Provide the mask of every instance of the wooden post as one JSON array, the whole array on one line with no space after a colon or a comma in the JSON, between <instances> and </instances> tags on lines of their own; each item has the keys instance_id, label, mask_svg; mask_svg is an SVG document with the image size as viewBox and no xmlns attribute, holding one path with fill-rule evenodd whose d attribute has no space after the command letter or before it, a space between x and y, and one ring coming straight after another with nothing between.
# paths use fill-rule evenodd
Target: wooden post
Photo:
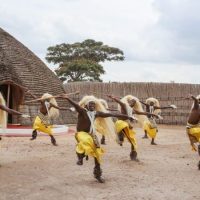
<instances>
[{"instance_id":1,"label":"wooden post","mask_svg":"<svg viewBox=\"0 0 200 200\"><path fill-rule=\"evenodd\" d=\"M9 109L9 104L10 100L9 102L10 98L10 84L8 84L7 95L7 103L6 104ZM6 118L8 119L8 113L6 111ZM7 120L7 125L8 123L8 122Z\"/></svg>"},{"instance_id":2,"label":"wooden post","mask_svg":"<svg viewBox=\"0 0 200 200\"><path fill-rule=\"evenodd\" d=\"M7 97L7 106L9 109L10 97L10 84L8 84Z\"/></svg>"}]
</instances>

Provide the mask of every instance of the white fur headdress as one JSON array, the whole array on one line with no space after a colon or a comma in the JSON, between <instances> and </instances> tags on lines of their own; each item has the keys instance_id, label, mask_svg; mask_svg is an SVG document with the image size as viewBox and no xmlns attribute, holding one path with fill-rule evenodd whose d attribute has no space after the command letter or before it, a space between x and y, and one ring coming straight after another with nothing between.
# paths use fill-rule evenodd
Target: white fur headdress
<instances>
[{"instance_id":1,"label":"white fur headdress","mask_svg":"<svg viewBox=\"0 0 200 200\"><path fill-rule=\"evenodd\" d=\"M56 106L58 105L55 98L50 98L53 96L51 94L47 93L46 93L40 98L44 99L48 99L46 100ZM53 107L51 107L49 111L48 111L50 119L51 118L57 118L59 115L59 110Z\"/></svg>"},{"instance_id":2,"label":"white fur headdress","mask_svg":"<svg viewBox=\"0 0 200 200\"><path fill-rule=\"evenodd\" d=\"M133 112L133 110L129 105L128 101L133 100L133 98L136 102L133 108L138 111L143 112L144 112L144 111L140 102L138 98L134 96L130 95L128 95L124 97L121 100L122 102L126 104L126 106L128 113L131 112ZM134 114L138 120L138 121L142 127L144 122L144 121L149 119L144 115L140 115ZM120 108L118 104L118 109Z\"/></svg>"},{"instance_id":3,"label":"white fur headdress","mask_svg":"<svg viewBox=\"0 0 200 200\"><path fill-rule=\"evenodd\" d=\"M200 99L200 95L199 94L196 98L199 100Z\"/></svg>"},{"instance_id":4,"label":"white fur headdress","mask_svg":"<svg viewBox=\"0 0 200 200\"><path fill-rule=\"evenodd\" d=\"M107 101L103 99L99 99L99 100L103 105L107 110L109 108L108 105Z\"/></svg>"},{"instance_id":5,"label":"white fur headdress","mask_svg":"<svg viewBox=\"0 0 200 200\"><path fill-rule=\"evenodd\" d=\"M155 103L154 104L154 106L159 107L160 107L160 103L159 103L158 99L151 97L147 99L146 100L146 104L150 105L151 102ZM158 115L159 114L161 113L161 109L156 109L155 111L154 109L154 114Z\"/></svg>"},{"instance_id":6,"label":"white fur headdress","mask_svg":"<svg viewBox=\"0 0 200 200\"><path fill-rule=\"evenodd\" d=\"M95 102L95 103L96 104L96 99L95 97L91 95L92 96L84 96L79 102L79 104L80 106L85 108L89 103L90 102ZM97 106L95 105L95 107Z\"/></svg>"}]
</instances>

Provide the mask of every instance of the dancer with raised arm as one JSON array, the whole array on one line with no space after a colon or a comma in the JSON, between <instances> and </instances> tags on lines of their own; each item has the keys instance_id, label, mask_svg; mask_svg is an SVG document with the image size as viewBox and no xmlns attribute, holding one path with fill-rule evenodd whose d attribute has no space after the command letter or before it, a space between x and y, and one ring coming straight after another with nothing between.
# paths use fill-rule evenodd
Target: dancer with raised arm
<instances>
[{"instance_id":1,"label":"dancer with raised arm","mask_svg":"<svg viewBox=\"0 0 200 200\"><path fill-rule=\"evenodd\" d=\"M195 145L195 143L198 143L198 153L200 157L200 95L199 95L196 97L195 97L192 95L190 95L190 99L191 97L193 101L192 107L189 114L187 123L186 127L186 131L188 136L193 150L197 151L197 149ZM200 171L200 160L198 163L198 168Z\"/></svg>"},{"instance_id":2,"label":"dancer with raised arm","mask_svg":"<svg viewBox=\"0 0 200 200\"><path fill-rule=\"evenodd\" d=\"M53 125L52 120L58 117L59 115L59 110L69 110L69 108L63 108L59 107L56 101L56 100L51 94L45 93L41 98L37 99L37 98L35 95L36 100L40 102L40 106L38 114L35 119L34 123L33 124L33 129L32 136L31 140L35 140L37 137L38 131L40 131L49 135L51 139L51 143L55 146L57 146L56 140L54 136L53 135Z\"/></svg>"},{"instance_id":3,"label":"dancer with raised arm","mask_svg":"<svg viewBox=\"0 0 200 200\"><path fill-rule=\"evenodd\" d=\"M85 96L79 103L79 104L75 102L65 95L64 94L63 98L67 99L69 103L71 103L75 108L78 113L77 130L75 137L77 141L76 152L78 157L78 161L77 164L82 166L83 162L83 158L86 156L90 156L94 157L95 166L94 169L93 173L95 178L101 183L105 181L102 177L102 172L100 163L101 161L101 157L104 152L102 148L101 149L100 144L96 135L96 131L98 127L103 125L107 128L106 132L112 134L110 133L115 134L114 126L112 127L110 122L106 121L111 117L119 117L123 119L128 119L132 120L132 117L130 117L126 115L109 113L107 112L101 112L106 110L105 109L102 105L98 99L92 96Z\"/></svg>"},{"instance_id":4,"label":"dancer with raised arm","mask_svg":"<svg viewBox=\"0 0 200 200\"><path fill-rule=\"evenodd\" d=\"M112 99L119 104L119 109L122 114L125 114L129 116L134 118L133 114L135 114L139 117L137 117L140 123L143 123L143 118L139 115L152 115L157 116L154 114L152 114L144 112L142 108L141 104L137 98L131 95L128 95L124 97L121 99L119 99L113 96L109 95L107 96ZM133 125L132 121L119 119L119 120L116 121L116 127L120 143L121 147L124 141L124 137L126 137L130 143L131 145L131 149L130 156L131 160L133 160L137 161L137 144L135 134L136 134L134 130L133 129Z\"/></svg>"},{"instance_id":5,"label":"dancer with raised arm","mask_svg":"<svg viewBox=\"0 0 200 200\"><path fill-rule=\"evenodd\" d=\"M144 124L144 128L145 136L144 134L143 138L148 138L148 135L151 139L151 143L152 145L156 145L155 140L158 130L157 124L156 122L156 118L152 115L147 115L148 119L149 120L145 120ZM162 114L161 113L161 109L174 109L177 107L174 105L172 105L160 107L159 101L155 98L151 97L146 100L146 103L140 101L144 106L145 104L146 112L152 113L158 115ZM159 118L162 119L162 117Z\"/></svg>"}]
</instances>

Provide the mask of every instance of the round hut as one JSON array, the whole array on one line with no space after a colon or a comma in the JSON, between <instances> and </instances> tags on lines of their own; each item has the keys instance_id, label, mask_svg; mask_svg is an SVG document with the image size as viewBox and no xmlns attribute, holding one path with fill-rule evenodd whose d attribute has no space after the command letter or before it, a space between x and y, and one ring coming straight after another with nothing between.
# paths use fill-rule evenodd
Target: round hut
<instances>
[{"instance_id":1,"label":"round hut","mask_svg":"<svg viewBox=\"0 0 200 200\"><path fill-rule=\"evenodd\" d=\"M62 83L59 79L38 57L26 47L16 39L4 30L0 28L0 91L3 95L6 101L8 107L30 115L32 117L29 119L24 119L19 116L14 116L8 115L8 123L15 124L30 125L38 111L39 103L31 103L27 104L25 101L33 99L30 94L26 93L26 89L38 97L47 92L53 95L64 93L64 91ZM60 116L55 123L62 124L66 124L67 122L66 112L62 111L61 112ZM67 107L67 102L63 100L58 100L58 105L61 107Z\"/></svg>"}]
</instances>

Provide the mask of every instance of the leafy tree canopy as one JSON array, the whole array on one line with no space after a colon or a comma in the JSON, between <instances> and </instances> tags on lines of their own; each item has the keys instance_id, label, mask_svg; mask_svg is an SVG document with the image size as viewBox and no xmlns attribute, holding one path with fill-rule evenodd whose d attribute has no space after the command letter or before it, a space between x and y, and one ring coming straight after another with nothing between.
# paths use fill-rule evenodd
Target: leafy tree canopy
<instances>
[{"instance_id":1,"label":"leafy tree canopy","mask_svg":"<svg viewBox=\"0 0 200 200\"><path fill-rule=\"evenodd\" d=\"M66 80L70 82L73 81L101 81L99 82L103 81L99 78L101 74L104 74L105 72L102 66L99 64L93 61L85 59L79 59L77 60L70 61L63 63L65 64L61 64L57 70L55 71L62 81L66 81Z\"/></svg>"},{"instance_id":2,"label":"leafy tree canopy","mask_svg":"<svg viewBox=\"0 0 200 200\"><path fill-rule=\"evenodd\" d=\"M74 81L101 81L100 75L105 73L102 66L98 63L106 61L119 61L124 59L123 51L117 48L105 45L101 42L97 42L91 39L88 39L80 43L79 42L72 44L65 44L65 43L54 46L52 46L47 49L47 53L46 60L50 63L59 64L58 69L54 72L59 76L61 80Z\"/></svg>"}]
</instances>

